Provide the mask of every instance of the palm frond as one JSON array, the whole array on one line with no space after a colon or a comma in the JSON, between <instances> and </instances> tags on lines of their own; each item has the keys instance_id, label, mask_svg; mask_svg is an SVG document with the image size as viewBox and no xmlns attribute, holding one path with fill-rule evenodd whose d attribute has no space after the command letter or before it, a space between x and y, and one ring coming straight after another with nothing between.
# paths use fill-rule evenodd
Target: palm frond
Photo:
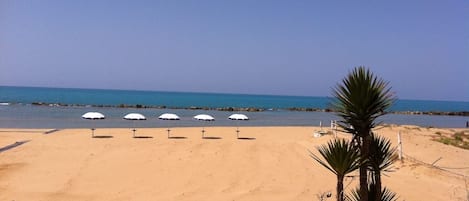
<instances>
[{"instance_id":1,"label":"palm frond","mask_svg":"<svg viewBox=\"0 0 469 201\"><path fill-rule=\"evenodd\" d=\"M309 150L310 155L313 159L336 175L344 176L349 173L357 169L360 165L359 158L359 154L352 146L350 142L344 139L340 140L336 139L335 140L329 141L327 145L322 145L317 148L318 151L324 160L319 157L310 151Z\"/></svg>"},{"instance_id":2,"label":"palm frond","mask_svg":"<svg viewBox=\"0 0 469 201\"><path fill-rule=\"evenodd\" d=\"M375 200L376 194L377 193L373 183L368 186L368 189L369 201L397 201L398 199L397 194L385 187L382 189L380 198L379 200ZM362 200L360 198L359 188L352 190L350 194L345 196L345 200L348 201L358 201Z\"/></svg>"},{"instance_id":3,"label":"palm frond","mask_svg":"<svg viewBox=\"0 0 469 201\"><path fill-rule=\"evenodd\" d=\"M391 147L392 145L391 141L383 136L379 136L375 134L372 134L372 140L370 145L369 162L371 170L372 171L376 173L379 173L383 171L391 171L390 169L392 164L397 160L397 156L395 155L396 151L396 147Z\"/></svg>"},{"instance_id":4,"label":"palm frond","mask_svg":"<svg viewBox=\"0 0 469 201\"><path fill-rule=\"evenodd\" d=\"M395 100L392 93L390 93L391 88L388 86L388 82L377 78L370 70L363 67L357 67L347 77L342 80L342 84L336 86L333 91L333 95L335 99L331 106L337 111L337 115L341 117L342 128L346 131L353 134L364 133L362 130L368 130L376 126L375 119L385 114ZM354 128L352 129L348 126L345 125L350 125Z\"/></svg>"}]
</instances>

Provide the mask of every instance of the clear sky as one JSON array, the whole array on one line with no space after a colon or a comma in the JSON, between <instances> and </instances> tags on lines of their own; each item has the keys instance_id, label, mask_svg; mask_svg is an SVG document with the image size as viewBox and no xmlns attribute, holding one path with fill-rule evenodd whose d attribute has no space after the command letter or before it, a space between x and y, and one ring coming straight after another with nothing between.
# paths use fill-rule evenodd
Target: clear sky
<instances>
[{"instance_id":1,"label":"clear sky","mask_svg":"<svg viewBox=\"0 0 469 201\"><path fill-rule=\"evenodd\" d=\"M452 100L469 101L469 1L315 1L236 0L142 1L68 1L54 0L28 1L0 0L0 85L150 90L317 96L330 96L332 88L355 66L364 65L389 82L399 98L409 99Z\"/></svg>"}]
</instances>

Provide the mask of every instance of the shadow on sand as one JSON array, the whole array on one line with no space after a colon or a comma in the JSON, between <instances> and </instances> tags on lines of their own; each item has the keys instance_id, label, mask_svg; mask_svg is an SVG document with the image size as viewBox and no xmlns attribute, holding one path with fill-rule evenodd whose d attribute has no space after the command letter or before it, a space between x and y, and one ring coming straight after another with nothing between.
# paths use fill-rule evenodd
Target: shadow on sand
<instances>
[{"instance_id":1,"label":"shadow on sand","mask_svg":"<svg viewBox=\"0 0 469 201\"><path fill-rule=\"evenodd\" d=\"M154 138L151 136L135 136L133 138L139 139L143 139Z\"/></svg>"},{"instance_id":2,"label":"shadow on sand","mask_svg":"<svg viewBox=\"0 0 469 201\"><path fill-rule=\"evenodd\" d=\"M209 139L214 140L223 139L220 137L203 137L203 139Z\"/></svg>"},{"instance_id":3,"label":"shadow on sand","mask_svg":"<svg viewBox=\"0 0 469 201\"><path fill-rule=\"evenodd\" d=\"M60 129L51 129L53 130L49 130L43 133L44 134L51 134L55 132L60 131Z\"/></svg>"},{"instance_id":4,"label":"shadow on sand","mask_svg":"<svg viewBox=\"0 0 469 201\"><path fill-rule=\"evenodd\" d=\"M173 136L174 137L170 137L167 139L187 139L187 137Z\"/></svg>"},{"instance_id":5,"label":"shadow on sand","mask_svg":"<svg viewBox=\"0 0 469 201\"><path fill-rule=\"evenodd\" d=\"M11 149L26 143L30 141L28 140L24 141L19 141L9 145L5 146L1 148L0 149L0 153Z\"/></svg>"},{"instance_id":6,"label":"shadow on sand","mask_svg":"<svg viewBox=\"0 0 469 201\"><path fill-rule=\"evenodd\" d=\"M103 135L99 135L101 136L93 136L92 138L106 139L107 138L113 138L113 136Z\"/></svg>"},{"instance_id":7,"label":"shadow on sand","mask_svg":"<svg viewBox=\"0 0 469 201\"><path fill-rule=\"evenodd\" d=\"M256 138L242 137L240 137L236 139L240 140L256 140Z\"/></svg>"}]
</instances>

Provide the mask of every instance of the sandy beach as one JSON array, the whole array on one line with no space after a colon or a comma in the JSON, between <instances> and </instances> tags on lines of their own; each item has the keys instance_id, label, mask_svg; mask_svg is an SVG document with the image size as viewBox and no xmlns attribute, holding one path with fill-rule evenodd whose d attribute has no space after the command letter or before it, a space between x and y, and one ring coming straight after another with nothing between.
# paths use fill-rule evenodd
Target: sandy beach
<instances>
[{"instance_id":1,"label":"sandy beach","mask_svg":"<svg viewBox=\"0 0 469 201\"><path fill-rule=\"evenodd\" d=\"M171 132L172 139L167 139L166 128L142 128L137 131L138 138L132 138L131 130L118 128L97 129L95 134L98 138L91 138L90 129L66 129L44 134L49 129L0 129L0 177L0 200L41 200L45 201L82 200L98 201L107 200L218 200L225 201L276 200L280 201L291 200L320 200L316 197L321 193L330 192L335 193L335 176L310 158L307 149L317 153L315 147L333 139L333 134L314 139L313 132L320 129L316 127L241 127L240 139L236 139L235 127L207 127L205 135L208 139L201 139L200 127L193 128L173 128ZM375 131L379 134L388 137L397 145L397 134L400 130L402 135L405 160L394 164L394 172L387 173L383 180L385 186L397 193L401 200L435 200L439 201L458 200L466 200L467 187L463 175L469 175L469 151L440 143L432 140L438 133L450 134L464 129L423 128L414 126L388 126ZM347 193L358 185L358 171L345 180ZM338 137L349 138L348 134L338 133Z\"/></svg>"}]
</instances>

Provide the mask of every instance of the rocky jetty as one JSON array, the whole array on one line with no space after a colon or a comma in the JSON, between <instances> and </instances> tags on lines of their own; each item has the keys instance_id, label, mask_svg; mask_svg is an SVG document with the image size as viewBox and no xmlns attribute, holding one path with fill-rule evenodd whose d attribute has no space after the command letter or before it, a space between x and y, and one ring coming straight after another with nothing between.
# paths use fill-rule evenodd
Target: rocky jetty
<instances>
[{"instance_id":1,"label":"rocky jetty","mask_svg":"<svg viewBox=\"0 0 469 201\"><path fill-rule=\"evenodd\" d=\"M205 107L196 106L184 107L169 107L164 105L160 106L137 104L134 105L130 104L108 105L95 105L75 104L53 103L38 102L34 102L30 105L37 106L60 107L95 107L118 108L130 108L143 109L147 108L158 109L174 109L197 110L214 110L218 111L241 112L253 112L274 111L283 110L305 112L336 112L332 109L328 108L312 108L302 107L280 108L271 108L267 109L265 108L243 107L223 107L219 108ZM444 111L392 111L388 113L391 114L416 115L433 115L456 116L469 116L469 111L446 112Z\"/></svg>"}]
</instances>

